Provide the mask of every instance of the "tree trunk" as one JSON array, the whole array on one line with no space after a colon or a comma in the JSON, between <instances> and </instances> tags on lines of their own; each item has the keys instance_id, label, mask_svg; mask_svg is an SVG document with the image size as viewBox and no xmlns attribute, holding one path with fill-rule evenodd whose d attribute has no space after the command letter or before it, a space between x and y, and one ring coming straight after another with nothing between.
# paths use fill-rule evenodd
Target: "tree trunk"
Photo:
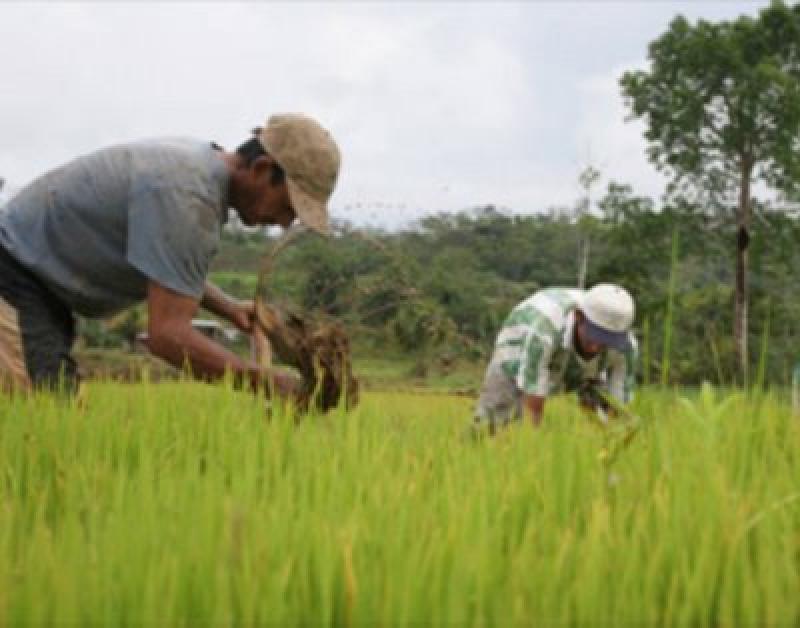
<instances>
[{"instance_id":1,"label":"tree trunk","mask_svg":"<svg viewBox=\"0 0 800 628\"><path fill-rule=\"evenodd\" d=\"M737 239L736 272L734 324L734 337L738 364L743 383L746 387L748 381L748 302L749 298L748 289L748 248L750 236L750 185L752 169L751 159L742 158L741 175L737 220Z\"/></svg>"}]
</instances>

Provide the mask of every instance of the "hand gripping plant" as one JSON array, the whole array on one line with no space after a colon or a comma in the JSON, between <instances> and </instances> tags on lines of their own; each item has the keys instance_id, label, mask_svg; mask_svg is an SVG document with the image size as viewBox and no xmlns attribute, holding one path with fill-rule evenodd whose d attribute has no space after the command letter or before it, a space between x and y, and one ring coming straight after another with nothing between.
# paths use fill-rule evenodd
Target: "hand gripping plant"
<instances>
[{"instance_id":1,"label":"hand gripping plant","mask_svg":"<svg viewBox=\"0 0 800 628\"><path fill-rule=\"evenodd\" d=\"M605 444L598 457L607 468L611 466L622 452L627 448L641 429L643 422L639 416L633 413L607 393L603 387L602 382L592 379L583 383L577 392L581 405L589 411L591 416L595 418L603 428L605 436ZM612 415L615 420L609 420Z\"/></svg>"},{"instance_id":2,"label":"hand gripping plant","mask_svg":"<svg viewBox=\"0 0 800 628\"><path fill-rule=\"evenodd\" d=\"M292 230L264 255L258 277L255 299L256 321L254 336L254 348L257 360L263 366L271 366L273 355L283 364L295 368L302 378L302 384L296 401L299 411L305 412L311 409L326 412L339 404L342 398L347 409L353 407L358 403L358 382L352 372L349 337L340 322L327 320L324 316L277 305L270 299L269 280L278 256L301 230Z\"/></svg>"}]
</instances>

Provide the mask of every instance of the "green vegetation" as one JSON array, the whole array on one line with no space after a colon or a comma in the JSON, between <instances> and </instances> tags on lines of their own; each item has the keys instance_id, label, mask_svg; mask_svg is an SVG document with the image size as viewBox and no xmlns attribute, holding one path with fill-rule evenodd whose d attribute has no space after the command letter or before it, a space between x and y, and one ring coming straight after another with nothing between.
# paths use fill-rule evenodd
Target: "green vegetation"
<instances>
[{"instance_id":1,"label":"green vegetation","mask_svg":"<svg viewBox=\"0 0 800 628\"><path fill-rule=\"evenodd\" d=\"M429 216L406 231L391 233L343 229L329 242L301 238L283 254L273 274L269 297L307 309L324 311L345 321L353 338L357 358L396 356L415 359L422 369L440 359L485 362L500 324L514 304L540 287L552 285L577 285L582 237L591 239L587 284L610 280L628 287L637 302L636 333L643 345L641 380L697 385L707 380L725 386L741 383L734 339L734 291L736 226L725 207L698 205L678 196L659 203L636 194L629 186L612 183L599 201L597 215L584 214L578 221L567 210L535 215L514 215L489 207L456 214ZM751 353L752 372L756 372L763 354L763 381L773 385L788 385L797 356L795 347L800 331L800 302L787 293L787 277L795 276L800 266L800 217L757 203L749 250L751 287L749 336L752 347L768 346L769 351ZM262 240L260 249L255 248L238 285L253 281L259 259L275 242ZM237 271L218 262L214 274L228 290ZM228 235L220 251L223 258L228 248L242 248ZM670 346L668 362L664 344L668 337ZM237 296L252 296L248 288ZM667 326L672 330L670 336L661 333ZM660 371L669 363L669 373Z\"/></svg>"},{"instance_id":2,"label":"green vegetation","mask_svg":"<svg viewBox=\"0 0 800 628\"><path fill-rule=\"evenodd\" d=\"M230 271L226 272L211 272L208 279L230 294L239 298L252 298L255 293L258 277L257 272L245 272Z\"/></svg>"},{"instance_id":3,"label":"green vegetation","mask_svg":"<svg viewBox=\"0 0 800 628\"><path fill-rule=\"evenodd\" d=\"M797 151L800 140L800 5L791 6L776 0L754 17L744 15L733 21L713 23L700 19L694 25L682 16L676 16L665 33L649 45L650 68L625 73L620 82L633 116L645 119L647 126L648 155L656 167L674 177L674 183L692 190L713 203L737 197L734 223L737 227L736 252L734 333L740 370L746 381L748 369L748 249L752 219L752 186L757 180L792 196L800 193L800 156Z\"/></svg>"},{"instance_id":4,"label":"green vegetation","mask_svg":"<svg viewBox=\"0 0 800 628\"><path fill-rule=\"evenodd\" d=\"M800 423L790 417L787 404L774 396L717 396L709 386L691 399L646 391L636 406L646 425L608 470L598 457L607 439L568 402L554 400L541 432L523 426L482 442L464 437L471 401L438 395L369 394L353 413L310 418L297 425L279 411L267 421L262 402L222 387L180 382L123 386L93 383L80 403L66 404L48 396L3 402L0 415L0 625L89 624L133 625L258 624L293 625L433 624L484 625L534 624L795 625L800 618L800 495L795 478L800 477Z\"/></svg>"}]
</instances>

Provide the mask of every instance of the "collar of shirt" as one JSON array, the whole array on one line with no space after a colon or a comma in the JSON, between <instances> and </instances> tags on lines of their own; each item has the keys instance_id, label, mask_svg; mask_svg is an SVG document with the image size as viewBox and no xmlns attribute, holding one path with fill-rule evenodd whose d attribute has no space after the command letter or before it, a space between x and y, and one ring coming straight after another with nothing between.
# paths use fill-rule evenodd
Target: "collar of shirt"
<instances>
[{"instance_id":1,"label":"collar of shirt","mask_svg":"<svg viewBox=\"0 0 800 628\"><path fill-rule=\"evenodd\" d=\"M229 216L228 193L229 181L230 175L226 164L222 156L222 147L211 141L211 159L214 176L218 185L220 196L220 221L222 225L226 224Z\"/></svg>"}]
</instances>

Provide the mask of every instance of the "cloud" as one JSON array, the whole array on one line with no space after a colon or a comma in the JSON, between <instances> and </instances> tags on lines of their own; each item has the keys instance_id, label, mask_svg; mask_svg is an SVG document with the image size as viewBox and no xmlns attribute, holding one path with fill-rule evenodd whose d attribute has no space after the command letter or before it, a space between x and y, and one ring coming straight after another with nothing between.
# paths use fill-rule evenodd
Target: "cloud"
<instances>
[{"instance_id":1,"label":"cloud","mask_svg":"<svg viewBox=\"0 0 800 628\"><path fill-rule=\"evenodd\" d=\"M755 9L754 3L554 3L180 3L0 4L0 139L0 174L16 186L75 156L112 143L156 135L187 135L210 138L232 148L273 111L304 111L319 118L340 142L344 157L342 175L332 203L340 218L396 224L429 211L450 210L490 203L528 212L573 203L579 194L577 179L589 147L614 178L631 181L638 189L657 191L661 183L645 160L636 125L626 125L616 81L621 71L644 62L647 42L663 30L676 10L717 18Z\"/></svg>"},{"instance_id":2,"label":"cloud","mask_svg":"<svg viewBox=\"0 0 800 628\"><path fill-rule=\"evenodd\" d=\"M582 163L599 169L602 175L600 185L594 187L596 191L602 191L610 180L625 183L632 183L637 193L659 198L668 180L656 171L646 158L646 142L643 136L645 126L641 120L629 120L629 112L626 108L620 92L619 79L625 71L637 69L644 64L632 61L606 72L590 76L579 83L578 87L582 100L587 103L573 137L576 153L581 155Z\"/></svg>"}]
</instances>

